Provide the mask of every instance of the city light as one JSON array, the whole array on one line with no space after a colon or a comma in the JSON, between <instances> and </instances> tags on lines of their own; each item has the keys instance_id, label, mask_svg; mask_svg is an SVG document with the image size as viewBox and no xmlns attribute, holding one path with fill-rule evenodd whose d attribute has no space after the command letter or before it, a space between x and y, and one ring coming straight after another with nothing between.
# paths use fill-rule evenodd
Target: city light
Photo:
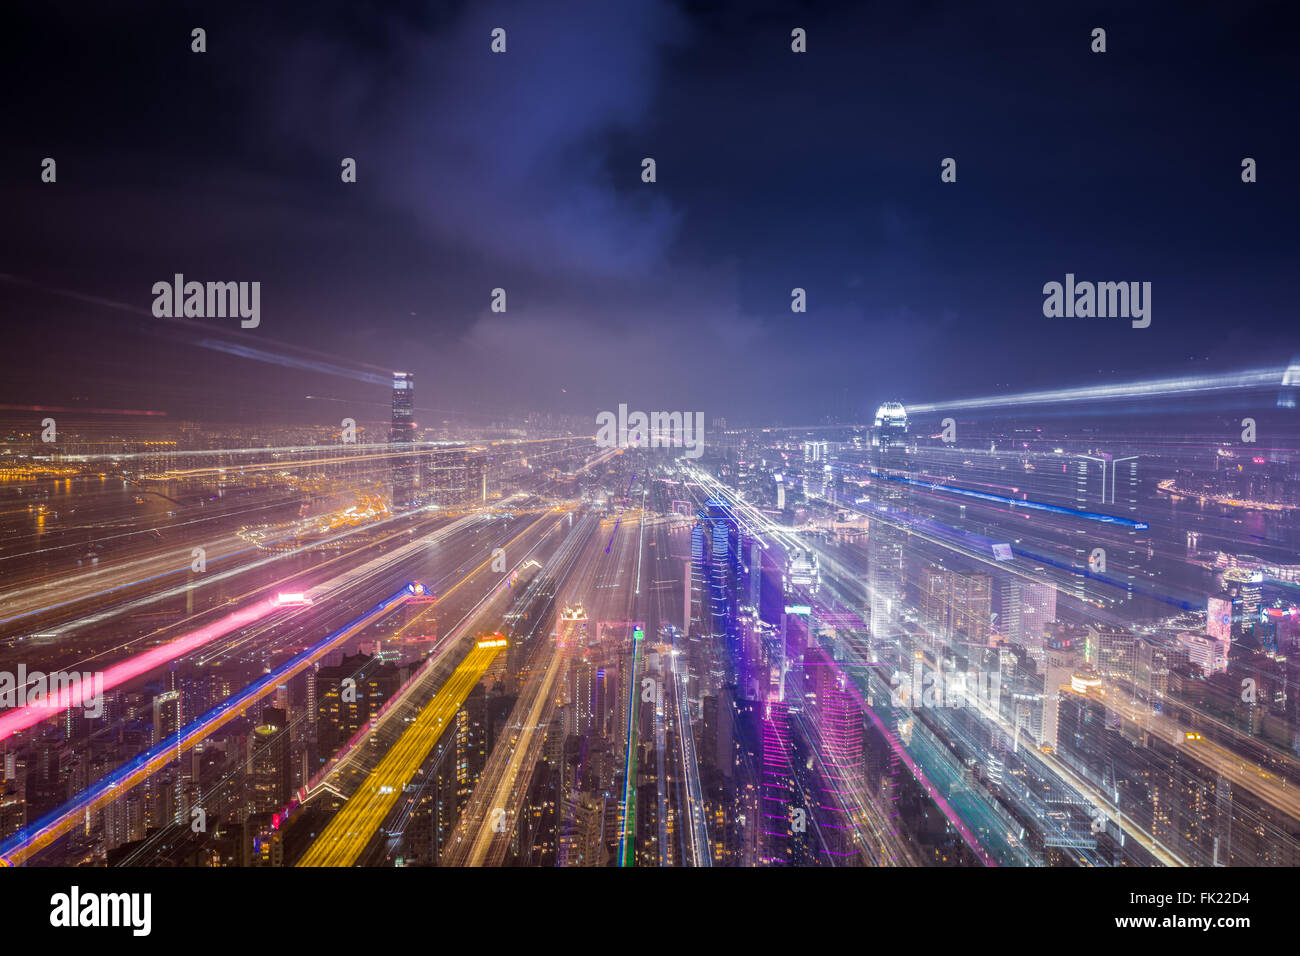
<instances>
[{"instance_id":1,"label":"city light","mask_svg":"<svg viewBox=\"0 0 1300 956\"><path fill-rule=\"evenodd\" d=\"M1286 869L1300 868L1300 331L1293 294L1300 255L1296 45L1278 4L780 4L581 0L564 4L412 3L302 11L274 4L169 9L22 4L6 10L5 255L0 291L0 851L9 929L215 945L313 950L468 944L736 950L756 928L761 948L866 950L911 945L1051 946L1056 940L1176 946L1189 928L1226 947L1288 936ZM798 884L705 877L673 896L628 869L798 869ZM507 887L502 869L602 871Z\"/></svg>"}]
</instances>

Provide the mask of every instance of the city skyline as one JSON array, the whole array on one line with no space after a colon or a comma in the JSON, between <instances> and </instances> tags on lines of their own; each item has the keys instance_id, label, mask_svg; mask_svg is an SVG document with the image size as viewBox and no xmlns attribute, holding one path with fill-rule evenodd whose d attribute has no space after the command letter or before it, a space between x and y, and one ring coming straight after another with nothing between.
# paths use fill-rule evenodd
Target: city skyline
<instances>
[{"instance_id":1,"label":"city skyline","mask_svg":"<svg viewBox=\"0 0 1300 956\"><path fill-rule=\"evenodd\" d=\"M613 932L678 914L630 883L634 869L806 870L781 907L781 873L762 875L763 923L829 924L833 946L877 917L924 931L936 906L1037 939L1161 928L1227 931L1283 925L1285 872L1300 865L1300 342L1293 291L1300 192L1291 108L1300 87L1282 4L908 5L722 0L501 0L242 8L148 0L127 10L19 3L9 17L20 48L0 68L15 101L3 124L0 189L9 239L0 269L0 872L17 923L189 940L211 909L224 929L364 946L468 900L475 926ZM693 906L735 944L753 900L721 873ZM617 871L594 877L535 881L548 869Z\"/></svg>"}]
</instances>

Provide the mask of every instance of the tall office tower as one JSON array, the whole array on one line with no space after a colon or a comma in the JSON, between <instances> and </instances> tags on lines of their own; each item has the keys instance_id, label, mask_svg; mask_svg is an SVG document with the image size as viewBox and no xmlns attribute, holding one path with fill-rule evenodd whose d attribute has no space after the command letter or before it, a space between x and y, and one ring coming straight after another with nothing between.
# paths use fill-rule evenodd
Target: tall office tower
<instances>
[{"instance_id":1,"label":"tall office tower","mask_svg":"<svg viewBox=\"0 0 1300 956\"><path fill-rule=\"evenodd\" d=\"M424 843L422 838L416 858L416 865L421 865L420 856L427 851L429 863L437 866L443 859L449 844L454 841L453 834L459 817L455 757L455 741L445 733L436 746L430 759L432 766L432 778L428 811L428 843Z\"/></svg>"},{"instance_id":2,"label":"tall office tower","mask_svg":"<svg viewBox=\"0 0 1300 956\"><path fill-rule=\"evenodd\" d=\"M716 500L709 500L699 516L704 520L709 539L709 591L714 635L728 635L735 618L735 596L736 584L735 566L738 555L738 540L737 523L724 503Z\"/></svg>"},{"instance_id":3,"label":"tall office tower","mask_svg":"<svg viewBox=\"0 0 1300 956\"><path fill-rule=\"evenodd\" d=\"M279 708L266 707L263 712L262 719L249 739L246 816L278 812L288 803L291 791L290 733L287 712Z\"/></svg>"},{"instance_id":4,"label":"tall office tower","mask_svg":"<svg viewBox=\"0 0 1300 956\"><path fill-rule=\"evenodd\" d=\"M414 375L406 372L394 372L393 385L391 419L389 442L393 447L391 471L393 491L392 496L394 509L409 507L415 500L417 478L419 469L414 452Z\"/></svg>"},{"instance_id":5,"label":"tall office tower","mask_svg":"<svg viewBox=\"0 0 1300 956\"><path fill-rule=\"evenodd\" d=\"M1088 660L1093 661L1097 671L1103 676L1113 680L1133 682L1137 673L1137 638L1130 632L1119 626L1105 623L1089 623L1086 627L1089 650Z\"/></svg>"},{"instance_id":6,"label":"tall office tower","mask_svg":"<svg viewBox=\"0 0 1300 956\"><path fill-rule=\"evenodd\" d=\"M486 763L493 744L489 715L489 705L481 681L471 691L456 716L454 723L454 752L455 796L457 808L463 808L467 805Z\"/></svg>"},{"instance_id":7,"label":"tall office tower","mask_svg":"<svg viewBox=\"0 0 1300 956\"><path fill-rule=\"evenodd\" d=\"M1003 638L1014 643L1021 644L1025 643L1022 614L1022 583L1018 577L1007 575L1000 578L996 592L997 603L995 610L998 615L993 630Z\"/></svg>"},{"instance_id":8,"label":"tall office tower","mask_svg":"<svg viewBox=\"0 0 1300 956\"><path fill-rule=\"evenodd\" d=\"M1249 569L1240 567L1230 567L1222 574L1226 598L1230 602L1231 610L1230 635L1238 639L1252 631L1260 616L1261 592L1261 582L1262 576Z\"/></svg>"},{"instance_id":9,"label":"tall office tower","mask_svg":"<svg viewBox=\"0 0 1300 956\"><path fill-rule=\"evenodd\" d=\"M1070 686L1074 663L1069 655L1060 651L1052 650L1047 652L1043 668L1042 715L1041 719L1042 735L1039 742L1055 750L1059 749L1060 739L1060 707L1062 696Z\"/></svg>"},{"instance_id":10,"label":"tall office tower","mask_svg":"<svg viewBox=\"0 0 1300 956\"><path fill-rule=\"evenodd\" d=\"M780 680L772 681L770 668L775 667L779 675L784 663L779 657L773 655L765 644L761 625L756 615L745 609L739 614L735 625L738 637L739 656L735 662L736 680L738 695L745 700L766 700L769 693ZM782 699L780 691L776 690L777 699Z\"/></svg>"},{"instance_id":11,"label":"tall office tower","mask_svg":"<svg viewBox=\"0 0 1300 956\"><path fill-rule=\"evenodd\" d=\"M691 624L693 616L694 594L693 594L697 576L694 570L693 560L686 558L683 562L683 609L682 632L683 636L688 636L692 634Z\"/></svg>"},{"instance_id":12,"label":"tall office tower","mask_svg":"<svg viewBox=\"0 0 1300 956\"><path fill-rule=\"evenodd\" d=\"M702 699L700 708L703 719L703 727L699 757L702 766L716 771L731 780L736 770L736 760L732 755L736 745L736 715L732 710L732 694L728 691L721 697L709 696Z\"/></svg>"},{"instance_id":13,"label":"tall office tower","mask_svg":"<svg viewBox=\"0 0 1300 956\"><path fill-rule=\"evenodd\" d=\"M878 408L871 440L872 502L873 506L868 535L868 569L870 653L874 661L884 646L897 641L904 586L904 532L899 524L903 516L904 487L897 479L907 476L908 417L904 407L896 402L888 402Z\"/></svg>"},{"instance_id":14,"label":"tall office tower","mask_svg":"<svg viewBox=\"0 0 1300 956\"><path fill-rule=\"evenodd\" d=\"M1169 690L1169 676L1171 669L1188 663L1189 657L1185 649L1176 643L1169 645L1146 637L1138 638L1136 650L1136 689L1143 700L1150 704L1156 704L1164 700Z\"/></svg>"},{"instance_id":15,"label":"tall office tower","mask_svg":"<svg viewBox=\"0 0 1300 956\"><path fill-rule=\"evenodd\" d=\"M989 641L992 616L992 583L990 577L968 565L950 572L949 630L954 640L975 644L985 644Z\"/></svg>"},{"instance_id":16,"label":"tall office tower","mask_svg":"<svg viewBox=\"0 0 1300 956\"><path fill-rule=\"evenodd\" d=\"M736 520L725 503L717 500L709 500L697 514L703 525L701 545L707 544L707 552L702 556L708 611L706 618L714 647L724 648L725 682L733 684L738 680L737 666L742 659L738 621L739 556L741 543Z\"/></svg>"},{"instance_id":17,"label":"tall office tower","mask_svg":"<svg viewBox=\"0 0 1300 956\"><path fill-rule=\"evenodd\" d=\"M593 734L599 737L607 737L608 714L611 696L610 689L611 680L607 675L606 668L597 669L593 685L592 720L592 728Z\"/></svg>"},{"instance_id":18,"label":"tall office tower","mask_svg":"<svg viewBox=\"0 0 1300 956\"><path fill-rule=\"evenodd\" d=\"M1230 642L1232 637L1233 611L1231 595L1224 594L1219 596L1210 596L1207 600L1207 613L1206 630L1210 637L1219 641Z\"/></svg>"},{"instance_id":19,"label":"tall office tower","mask_svg":"<svg viewBox=\"0 0 1300 956\"><path fill-rule=\"evenodd\" d=\"M698 523L691 527L690 587L687 636L696 636L706 632L710 618L707 606L707 566L705 557L706 549L704 524Z\"/></svg>"},{"instance_id":20,"label":"tall office tower","mask_svg":"<svg viewBox=\"0 0 1300 956\"><path fill-rule=\"evenodd\" d=\"M825 770L825 797L819 801L823 809L822 824L839 845L832 853L848 852L843 839L852 835L851 813L865 799L865 771L863 741L863 713L847 688L845 675L836 668L823 648L815 646L809 649L808 662L815 694L816 707L813 714Z\"/></svg>"},{"instance_id":21,"label":"tall office tower","mask_svg":"<svg viewBox=\"0 0 1300 956\"><path fill-rule=\"evenodd\" d=\"M151 743L155 746L167 737L181 728L181 696L179 691L169 690L153 698L153 722Z\"/></svg>"},{"instance_id":22,"label":"tall office tower","mask_svg":"<svg viewBox=\"0 0 1300 956\"><path fill-rule=\"evenodd\" d=\"M1041 644L1043 636L1056 617L1057 611L1057 591L1055 585L1045 580L1032 582L1022 582L1019 587L1020 597L1019 615L1022 641L1036 646Z\"/></svg>"},{"instance_id":23,"label":"tall office tower","mask_svg":"<svg viewBox=\"0 0 1300 956\"><path fill-rule=\"evenodd\" d=\"M488 465L485 457L480 454L466 456L465 464L466 480L466 495L468 503L481 503L487 500Z\"/></svg>"},{"instance_id":24,"label":"tall office tower","mask_svg":"<svg viewBox=\"0 0 1300 956\"><path fill-rule=\"evenodd\" d=\"M102 831L105 851L111 851L126 843L142 840L145 835L145 822L143 796L139 787L118 797L104 807Z\"/></svg>"},{"instance_id":25,"label":"tall office tower","mask_svg":"<svg viewBox=\"0 0 1300 956\"><path fill-rule=\"evenodd\" d=\"M759 852L761 861L767 865L791 865L794 853L795 785L791 764L792 753L788 706L781 701L769 700L761 704L761 767L759 803Z\"/></svg>"},{"instance_id":26,"label":"tall office tower","mask_svg":"<svg viewBox=\"0 0 1300 956\"><path fill-rule=\"evenodd\" d=\"M958 569L932 564L919 569L919 606L923 623L937 646L951 646L955 643L985 644L989 640L991 621L991 581L989 576L964 565Z\"/></svg>"},{"instance_id":27,"label":"tall office tower","mask_svg":"<svg viewBox=\"0 0 1300 956\"><path fill-rule=\"evenodd\" d=\"M590 735L594 723L595 681L596 665L588 660L578 660L571 663L569 696L573 706L567 709L570 722L569 732L582 736Z\"/></svg>"},{"instance_id":28,"label":"tall office tower","mask_svg":"<svg viewBox=\"0 0 1300 956\"><path fill-rule=\"evenodd\" d=\"M321 667L315 675L317 708L316 717L319 765L328 762L340 748L370 720L374 717L400 687L400 674L398 668L373 657L359 654L352 657L345 657L337 667Z\"/></svg>"},{"instance_id":29,"label":"tall office tower","mask_svg":"<svg viewBox=\"0 0 1300 956\"><path fill-rule=\"evenodd\" d=\"M0 839L8 838L27 824L26 791L25 782L14 779L7 779L0 783Z\"/></svg>"}]
</instances>

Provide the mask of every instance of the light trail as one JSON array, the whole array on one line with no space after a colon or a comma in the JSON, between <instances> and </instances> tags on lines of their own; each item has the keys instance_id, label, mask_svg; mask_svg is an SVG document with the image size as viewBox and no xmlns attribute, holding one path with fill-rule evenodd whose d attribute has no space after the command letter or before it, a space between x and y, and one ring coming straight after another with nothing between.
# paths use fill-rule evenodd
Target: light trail
<instances>
[{"instance_id":1,"label":"light trail","mask_svg":"<svg viewBox=\"0 0 1300 956\"><path fill-rule=\"evenodd\" d=\"M705 805L699 771L698 759L689 711L687 676L684 670L678 670L676 656L673 662L673 685L678 714L679 757L682 763L686 790L686 805L683 809L684 815L688 817L686 828L690 834L692 854L696 866L709 867L713 864L705 815ZM678 635L674 629L673 640L675 646Z\"/></svg>"},{"instance_id":2,"label":"light trail","mask_svg":"<svg viewBox=\"0 0 1300 956\"><path fill-rule=\"evenodd\" d=\"M929 778L924 769L913 759L893 732L867 703L857 682L854 678L845 682L845 687L850 689L857 705L872 722L915 779L921 785L935 805L985 866L998 866L997 862L980 843L978 839ZM739 502L735 493L727 493L726 497L736 500L739 507L735 510L750 520L757 519L760 527L776 528L773 523L751 506ZM698 469L692 469L706 487L716 487L718 495L727 491L719 482ZM775 533L780 540L802 550L802 545L775 529Z\"/></svg>"},{"instance_id":3,"label":"light trail","mask_svg":"<svg viewBox=\"0 0 1300 956\"><path fill-rule=\"evenodd\" d=\"M407 729L298 862L299 867L352 866L360 856L471 691L506 644L505 640L494 638L478 642L457 667L444 686Z\"/></svg>"},{"instance_id":4,"label":"light trail","mask_svg":"<svg viewBox=\"0 0 1300 956\"><path fill-rule=\"evenodd\" d=\"M529 677L520 689L506 723L507 730L494 747L476 781L469 803L463 808L444 858L445 865L458 866L500 865L507 848L543 744L557 700L553 689L570 655L564 613L557 624L556 641L550 642L544 635L526 664ZM598 544L595 520L587 514L575 529L569 530L540 573L558 583L567 579L584 548ZM551 532L560 527L559 520Z\"/></svg>"},{"instance_id":5,"label":"light trail","mask_svg":"<svg viewBox=\"0 0 1300 956\"><path fill-rule=\"evenodd\" d=\"M488 606L510 588L510 574L504 574L501 581L462 616L440 643L441 650L426 661L397 694L388 700L379 713L359 730L299 792L296 798L285 808L284 815L288 816L297 806L308 800L357 754L356 746L385 724L391 716L397 712L421 683L443 661L443 651L453 648ZM489 557L442 593L439 603L445 603L449 597L481 571L493 560ZM508 550L545 520L543 515L536 519L502 546ZM395 632L392 639L397 639L423 618L423 613L415 616ZM515 567L522 566L536 549L536 544L525 553ZM542 535L542 541L560 525L558 521Z\"/></svg>"},{"instance_id":6,"label":"light trail","mask_svg":"<svg viewBox=\"0 0 1300 956\"><path fill-rule=\"evenodd\" d=\"M83 681L79 675L71 685L60 689L56 697L47 697L7 712L0 719L0 741L73 707L82 705L103 691L109 690L170 662L231 632L284 608L275 598L268 598L226 616L211 624L190 632L175 640L139 654L106 668L102 673L102 680Z\"/></svg>"},{"instance_id":7,"label":"light trail","mask_svg":"<svg viewBox=\"0 0 1300 956\"><path fill-rule=\"evenodd\" d=\"M229 699L100 780L47 816L19 830L17 834L0 844L0 861L10 865L21 864L71 830L86 815L106 806L240 714L251 704L275 691L280 686L410 598L411 590L404 588L273 670Z\"/></svg>"},{"instance_id":8,"label":"light trail","mask_svg":"<svg viewBox=\"0 0 1300 956\"><path fill-rule=\"evenodd\" d=\"M633 654L630 672L628 697L627 752L623 793L624 810L619 844L618 863L619 867L634 866L635 860L631 852L635 831L636 807L637 743L637 700L639 687L637 673L641 657L641 649L644 638L643 632L639 630L633 631Z\"/></svg>"},{"instance_id":9,"label":"light trail","mask_svg":"<svg viewBox=\"0 0 1300 956\"><path fill-rule=\"evenodd\" d=\"M1008 497L932 482L875 472L871 477L909 485L929 490L974 498L1007 505L1016 508L1041 511L1069 516L1102 523L1118 525L1138 530L1145 530L1149 528L1148 523L1101 513L1084 511L1033 501Z\"/></svg>"},{"instance_id":10,"label":"light trail","mask_svg":"<svg viewBox=\"0 0 1300 956\"><path fill-rule=\"evenodd\" d=\"M321 445L297 445L140 452L73 453L60 456L61 460L82 462L103 461L116 462L143 459L153 461L166 458L187 459L207 457L225 458L242 455L319 454L325 449L361 452L388 450L388 454L373 457L413 454L407 451L396 451L389 442L360 442L355 444ZM403 442L418 451L465 449L475 447L517 446L542 443L587 441L594 440L566 437L529 439L503 439L477 442L460 440ZM221 470L237 472L251 466L229 465L221 469L208 469L204 472L213 472ZM601 460L609 458L607 453Z\"/></svg>"},{"instance_id":11,"label":"light trail","mask_svg":"<svg viewBox=\"0 0 1300 956\"><path fill-rule=\"evenodd\" d=\"M205 574L200 583L205 586L238 577L249 572L321 546L343 540L365 530L372 530L410 516L399 514L372 523L362 528L352 528L330 537L292 549L273 553L266 557L223 571ZM58 626L45 629L42 634L58 637L121 616L129 611L159 603L171 598L184 596L191 590L188 583L131 600L122 605L94 613ZM362 544L357 550L375 546L405 534L403 530L395 530L382 541L372 541ZM441 531L449 531L473 516L465 516L446 526ZM302 572L295 572L274 584L280 585ZM346 554L330 559L330 562L343 560L354 555ZM431 513L429 517L438 517Z\"/></svg>"},{"instance_id":12,"label":"light trail","mask_svg":"<svg viewBox=\"0 0 1300 956\"><path fill-rule=\"evenodd\" d=\"M83 591L55 604L40 604L28 610L0 619L1 626L27 618L105 597L119 591L130 589L189 572L192 553L187 551L136 559L132 564L161 564L168 569L148 576L115 583L95 591ZM61 583L62 588L73 591L83 580L88 588L96 586L90 580L96 577L116 578L132 573L128 567L104 568L78 575ZM34 585L6 593L6 603L13 603L20 598L31 596L41 599L45 590L45 585ZM214 553L212 557L205 558L206 563L212 564L260 550L254 546L224 553ZM235 536L228 536L219 544L224 544ZM215 544L211 550L218 551Z\"/></svg>"},{"instance_id":13,"label":"light trail","mask_svg":"<svg viewBox=\"0 0 1300 956\"><path fill-rule=\"evenodd\" d=\"M1300 368L1293 365L1288 367L1256 370L1208 376L1183 377L1140 381L1104 386L1090 386L932 403L907 403L906 408L911 415L954 409L967 409L1123 399L1143 399L1161 396L1185 395L1236 389L1283 386L1300 384Z\"/></svg>"},{"instance_id":14,"label":"light trail","mask_svg":"<svg viewBox=\"0 0 1300 956\"><path fill-rule=\"evenodd\" d=\"M466 862L470 866L483 866L499 835L508 835L508 822L516 817L516 803L521 782L525 789L531 778L555 704L554 693L555 682L568 659L566 647L558 645L550 650L550 660L540 680L533 684L530 707L520 723L518 734L510 740L510 757L488 802L492 810L477 831ZM497 815L507 828L497 829L493 815ZM501 861L494 858L491 862L495 865Z\"/></svg>"},{"instance_id":15,"label":"light trail","mask_svg":"<svg viewBox=\"0 0 1300 956\"><path fill-rule=\"evenodd\" d=\"M230 614L213 623L190 632L172 641L128 658L103 670L102 683L92 679L88 688L79 676L68 686L61 688L54 700L48 697L5 713L0 719L0 740L94 698L96 693L111 689L196 650L226 635L287 607L274 596ZM373 560L354 571L342 574L312 589L308 596L313 600L355 582L379 567L388 567L427 545L429 541L419 540ZM467 516L433 533L432 540L437 540L474 519ZM62 672L77 672L81 667L75 665Z\"/></svg>"},{"instance_id":16,"label":"light trail","mask_svg":"<svg viewBox=\"0 0 1300 956\"><path fill-rule=\"evenodd\" d=\"M645 528L648 522L644 519L640 521L640 536L638 545L636 575L635 595L640 595L640 582L641 576L642 556L644 548L644 538ZM645 498L648 493L648 487L643 489L643 500L641 510L641 514L645 514L644 504Z\"/></svg>"}]
</instances>

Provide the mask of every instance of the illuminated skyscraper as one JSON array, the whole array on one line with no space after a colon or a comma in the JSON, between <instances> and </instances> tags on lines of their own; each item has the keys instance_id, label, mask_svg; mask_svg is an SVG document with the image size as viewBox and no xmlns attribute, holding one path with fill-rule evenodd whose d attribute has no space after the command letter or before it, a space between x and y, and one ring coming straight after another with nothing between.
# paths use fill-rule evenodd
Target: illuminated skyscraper
<instances>
[{"instance_id":1,"label":"illuminated skyscraper","mask_svg":"<svg viewBox=\"0 0 1300 956\"><path fill-rule=\"evenodd\" d=\"M712 645L724 656L726 683L735 684L741 679L738 669L744 655L738 623L738 594L740 583L740 549L743 544L736 519L724 501L708 500L698 514L701 523L692 533L692 557L700 563L701 576L707 587L702 591L708 606L702 618L708 628Z\"/></svg>"},{"instance_id":2,"label":"illuminated skyscraper","mask_svg":"<svg viewBox=\"0 0 1300 956\"><path fill-rule=\"evenodd\" d=\"M595 676L598 668L589 660L579 660L572 664L570 676L570 698L573 705L567 710L571 723L570 732L583 736L590 735L595 721Z\"/></svg>"},{"instance_id":3,"label":"illuminated skyscraper","mask_svg":"<svg viewBox=\"0 0 1300 956\"><path fill-rule=\"evenodd\" d=\"M345 657L338 666L319 668L315 676L317 709L316 718L319 763L325 763L365 724L378 713L400 686L400 674L397 667L383 662L378 658L360 655Z\"/></svg>"},{"instance_id":4,"label":"illuminated skyscraper","mask_svg":"<svg viewBox=\"0 0 1300 956\"><path fill-rule=\"evenodd\" d=\"M261 723L257 725L249 739L248 790L245 810L249 816L281 810L289 800L291 785L290 738L287 713L281 709L268 707L263 712Z\"/></svg>"},{"instance_id":5,"label":"illuminated skyscraper","mask_svg":"<svg viewBox=\"0 0 1300 956\"><path fill-rule=\"evenodd\" d=\"M907 461L908 420L904 407L896 402L887 402L877 410L872 438L872 517L868 534L868 581L870 608L871 653L876 656L883 644L896 638L904 579L903 552L904 532L898 525L902 518L903 490L897 479L905 476Z\"/></svg>"},{"instance_id":6,"label":"illuminated skyscraper","mask_svg":"<svg viewBox=\"0 0 1300 956\"><path fill-rule=\"evenodd\" d=\"M809 648L808 660L815 705L812 712L824 769L819 804L819 823L826 851L833 857L842 858L851 855L854 846L852 813L865 799L865 772L863 738L863 714L847 687L845 676L834 665L829 655L820 647Z\"/></svg>"},{"instance_id":7,"label":"illuminated skyscraper","mask_svg":"<svg viewBox=\"0 0 1300 956\"><path fill-rule=\"evenodd\" d=\"M789 865L793 859L793 841L795 826L795 788L791 768L791 744L789 711L787 704L774 700L761 703L761 768L759 812L760 860L767 865Z\"/></svg>"},{"instance_id":8,"label":"illuminated skyscraper","mask_svg":"<svg viewBox=\"0 0 1300 956\"><path fill-rule=\"evenodd\" d=\"M933 564L921 568L919 574L919 607L923 624L929 632L933 641L949 646L958 641L979 644L987 643L989 637L991 614L991 582L989 577L964 564L955 569Z\"/></svg>"},{"instance_id":9,"label":"illuminated skyscraper","mask_svg":"<svg viewBox=\"0 0 1300 956\"><path fill-rule=\"evenodd\" d=\"M153 715L152 744L156 745L179 729L181 725L181 696L179 691L169 690L153 698Z\"/></svg>"},{"instance_id":10,"label":"illuminated skyscraper","mask_svg":"<svg viewBox=\"0 0 1300 956\"><path fill-rule=\"evenodd\" d=\"M1020 607L1019 614L1022 641L1041 641L1043 635L1050 624L1057 619L1057 588L1050 582L1040 580L1035 582L1021 582L1019 586Z\"/></svg>"},{"instance_id":11,"label":"illuminated skyscraper","mask_svg":"<svg viewBox=\"0 0 1300 956\"><path fill-rule=\"evenodd\" d=\"M406 372L394 372L393 379L392 408L389 441L394 447L392 461L393 505L395 509L408 507L414 502L418 469L414 454L414 375Z\"/></svg>"}]
</instances>

